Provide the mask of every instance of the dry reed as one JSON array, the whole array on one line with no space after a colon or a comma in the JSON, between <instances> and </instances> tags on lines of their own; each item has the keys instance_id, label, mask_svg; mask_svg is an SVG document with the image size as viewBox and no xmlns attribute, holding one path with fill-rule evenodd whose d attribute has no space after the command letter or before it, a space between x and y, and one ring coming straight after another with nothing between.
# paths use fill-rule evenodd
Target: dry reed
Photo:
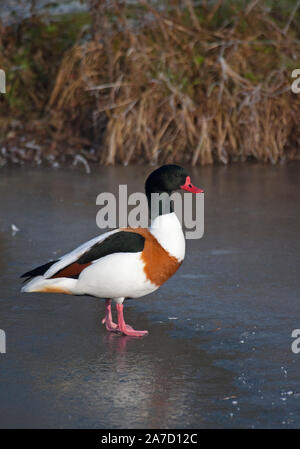
<instances>
[{"instance_id":1,"label":"dry reed","mask_svg":"<svg viewBox=\"0 0 300 449\"><path fill-rule=\"evenodd\" d=\"M214 8L209 10L195 8L192 1L172 2L173 8L168 12L159 12L143 0L135 7L125 7L116 2L108 8L103 1L90 5L93 12L92 38L77 44L65 52L56 71L55 81L47 93L48 98L41 108L43 119L48 118L45 134L51 143L47 151L57 156L79 152L88 159L107 165L115 164L175 162L196 165L252 160L275 163L287 159L299 158L300 133L298 124L300 96L291 92L291 72L294 61L300 60L299 31L293 24L293 17L289 17L288 27L282 29L258 1L249 2L248 7L229 17L229 25L213 23L224 2L216 2Z\"/></svg>"}]
</instances>

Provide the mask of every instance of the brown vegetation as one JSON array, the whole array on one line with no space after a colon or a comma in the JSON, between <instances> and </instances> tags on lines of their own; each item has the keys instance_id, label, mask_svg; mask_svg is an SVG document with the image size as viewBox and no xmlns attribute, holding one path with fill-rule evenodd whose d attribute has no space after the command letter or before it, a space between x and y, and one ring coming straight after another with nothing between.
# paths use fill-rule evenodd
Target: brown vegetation
<instances>
[{"instance_id":1,"label":"brown vegetation","mask_svg":"<svg viewBox=\"0 0 300 449\"><path fill-rule=\"evenodd\" d=\"M81 32L67 49L58 44L56 50L40 40L32 52L34 63L21 76L21 85L15 89L27 89L21 96L21 109L14 102L4 99L0 105L2 145L16 161L34 158L61 159L79 153L87 159L106 164L152 163L173 162L191 164L227 163L240 160L255 160L274 163L288 159L299 158L300 133L298 124L299 118L300 95L291 92L291 73L300 59L299 30L294 23L295 9L282 24L260 1L251 1L245 10L223 5L222 1L216 2L214 8L194 8L192 0L173 1L171 11L157 12L146 1L142 0L135 6L124 6L116 4L105 9L104 2L91 7L92 15L91 36L80 41ZM10 67L11 57L18 44L13 29L1 29L1 41L4 51L0 59L0 66ZM24 134L35 139L33 145L23 144L19 137ZM35 18L37 27L43 28L41 19Z\"/></svg>"}]
</instances>

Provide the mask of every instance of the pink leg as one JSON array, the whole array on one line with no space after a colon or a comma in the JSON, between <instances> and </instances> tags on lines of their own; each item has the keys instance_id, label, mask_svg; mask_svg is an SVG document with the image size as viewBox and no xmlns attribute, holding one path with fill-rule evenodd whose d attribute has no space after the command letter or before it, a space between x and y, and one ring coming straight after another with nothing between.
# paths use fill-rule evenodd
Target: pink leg
<instances>
[{"instance_id":1,"label":"pink leg","mask_svg":"<svg viewBox=\"0 0 300 449\"><path fill-rule=\"evenodd\" d=\"M118 326L112 321L111 304L111 299L107 299L105 305L105 316L102 320L102 324L105 324L108 331L116 331L118 330Z\"/></svg>"},{"instance_id":2,"label":"pink leg","mask_svg":"<svg viewBox=\"0 0 300 449\"><path fill-rule=\"evenodd\" d=\"M123 304L116 304L117 313L118 321L118 330L124 334L128 336L140 337L144 336L148 334L148 331L139 331L135 330L130 326L126 324L124 319L123 312Z\"/></svg>"}]
</instances>

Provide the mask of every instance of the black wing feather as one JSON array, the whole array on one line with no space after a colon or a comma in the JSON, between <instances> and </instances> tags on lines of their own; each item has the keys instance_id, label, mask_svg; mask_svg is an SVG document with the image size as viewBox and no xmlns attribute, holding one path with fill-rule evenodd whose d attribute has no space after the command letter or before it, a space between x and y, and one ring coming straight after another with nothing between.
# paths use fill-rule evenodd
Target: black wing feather
<instances>
[{"instance_id":1,"label":"black wing feather","mask_svg":"<svg viewBox=\"0 0 300 449\"><path fill-rule=\"evenodd\" d=\"M48 262L47 263L37 267L34 269L25 273L20 276L22 278L31 278L37 276L43 275L54 263L58 262L59 258L58 260L56 260Z\"/></svg>"},{"instance_id":2,"label":"black wing feather","mask_svg":"<svg viewBox=\"0 0 300 449\"><path fill-rule=\"evenodd\" d=\"M132 232L122 231L116 233L109 236L104 240L96 243L75 262L81 264L85 264L101 258L114 253L125 252L139 252L143 251L144 247L145 239L142 235Z\"/></svg>"}]
</instances>

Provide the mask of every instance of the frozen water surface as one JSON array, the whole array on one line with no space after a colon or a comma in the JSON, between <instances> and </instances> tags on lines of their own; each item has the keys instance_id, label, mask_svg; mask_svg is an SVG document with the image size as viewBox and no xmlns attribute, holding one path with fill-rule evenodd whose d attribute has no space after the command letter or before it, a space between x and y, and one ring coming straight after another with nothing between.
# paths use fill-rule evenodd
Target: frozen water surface
<instances>
[{"instance_id":1,"label":"frozen water surface","mask_svg":"<svg viewBox=\"0 0 300 449\"><path fill-rule=\"evenodd\" d=\"M300 217L299 210L299 163L277 167L250 165L193 169L191 173L192 182L205 189L205 234L201 240L188 240L186 258L179 272L157 292L139 300L127 301L125 309L126 319L138 329L149 329L149 336L140 340L108 334L101 324L104 308L103 302L89 297L37 294L21 295L19 275L30 268L56 257L97 234L96 220L96 196L103 191L117 192L118 184L128 183L128 192L141 191L148 168L138 167L94 168L89 176L79 167L71 171L50 169L2 168L0 182L0 267L1 273L0 312L0 328L6 332L6 354L0 354L0 427L159 428L266 427L299 428L300 408L299 355L291 352L292 330L300 327L299 274Z\"/></svg>"}]
</instances>

